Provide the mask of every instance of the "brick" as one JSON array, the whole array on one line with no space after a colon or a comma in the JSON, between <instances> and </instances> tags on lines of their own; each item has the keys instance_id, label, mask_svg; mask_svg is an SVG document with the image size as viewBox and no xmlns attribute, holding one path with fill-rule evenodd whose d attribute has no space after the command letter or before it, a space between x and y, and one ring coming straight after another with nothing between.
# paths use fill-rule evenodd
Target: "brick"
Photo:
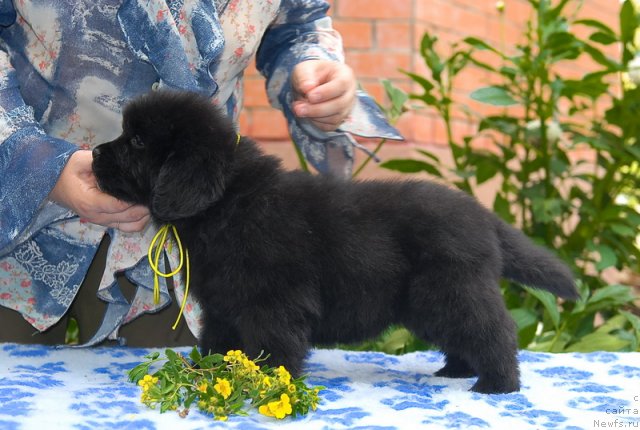
<instances>
[{"instance_id":1,"label":"brick","mask_svg":"<svg viewBox=\"0 0 640 430\"><path fill-rule=\"evenodd\" d=\"M452 26L455 22L455 17L459 8L455 7L450 1L435 0L431 1L423 0L419 0L416 5L414 16L416 20L431 23L435 23L444 26Z\"/></svg>"},{"instance_id":2,"label":"brick","mask_svg":"<svg viewBox=\"0 0 640 430\"><path fill-rule=\"evenodd\" d=\"M239 131L241 135L249 135L249 120L251 113L251 109L243 109L240 113L239 115L238 124Z\"/></svg>"},{"instance_id":3,"label":"brick","mask_svg":"<svg viewBox=\"0 0 640 430\"><path fill-rule=\"evenodd\" d=\"M395 125L405 139L413 142L417 140L415 126L419 121L423 120L414 110L403 113L400 117Z\"/></svg>"},{"instance_id":4,"label":"brick","mask_svg":"<svg viewBox=\"0 0 640 430\"><path fill-rule=\"evenodd\" d=\"M251 113L248 124L248 129L247 133L255 139L264 140L285 140L289 138L286 121L281 112L272 108L266 109L256 108L251 110Z\"/></svg>"},{"instance_id":5,"label":"brick","mask_svg":"<svg viewBox=\"0 0 640 430\"><path fill-rule=\"evenodd\" d=\"M476 10L463 8L458 6L447 0L432 0L428 5L418 4L415 15L417 20L427 23L431 23L441 29L446 29L451 32L467 36L470 35L481 35L485 33L487 25L487 17L486 13Z\"/></svg>"},{"instance_id":6,"label":"brick","mask_svg":"<svg viewBox=\"0 0 640 430\"><path fill-rule=\"evenodd\" d=\"M261 76L255 65L255 55L251 60L250 64L246 67L244 74L245 77L256 77Z\"/></svg>"},{"instance_id":7,"label":"brick","mask_svg":"<svg viewBox=\"0 0 640 430\"><path fill-rule=\"evenodd\" d=\"M358 18L381 19L387 19L400 18L409 19L412 15L412 6L410 1L406 0L398 0L394 1L382 0L335 0L335 16L342 18Z\"/></svg>"},{"instance_id":8,"label":"brick","mask_svg":"<svg viewBox=\"0 0 640 430\"><path fill-rule=\"evenodd\" d=\"M345 49L370 49L373 45L373 27L371 22L346 19L333 21L334 27L342 36Z\"/></svg>"},{"instance_id":9,"label":"brick","mask_svg":"<svg viewBox=\"0 0 640 430\"><path fill-rule=\"evenodd\" d=\"M268 107L269 103L266 95L265 84L265 80L260 77L248 78L244 80L244 106L248 108L255 107Z\"/></svg>"},{"instance_id":10,"label":"brick","mask_svg":"<svg viewBox=\"0 0 640 430\"><path fill-rule=\"evenodd\" d=\"M363 78L400 78L403 76L398 69L409 70L411 63L411 56L407 53L383 52L346 52L346 61L354 70L356 76Z\"/></svg>"},{"instance_id":11,"label":"brick","mask_svg":"<svg viewBox=\"0 0 640 430\"><path fill-rule=\"evenodd\" d=\"M523 43L524 23L535 14L528 0L505 0L506 6L502 15L495 8L496 0L397 0L393 2L378 0L331 0L329 13L333 18L335 28L342 34L347 56L347 63L353 67L360 84L381 104L388 103L380 82L381 78L389 78L406 90L420 91L398 68L425 75L429 73L419 52L419 45L425 30L438 37L438 53L444 57L450 55L450 44L472 35L482 39L508 54L512 53L516 43ZM285 120L279 112L267 107L263 80L252 66L246 70L245 108L240 117L240 130L264 142L289 141ZM454 99L459 104L453 111L455 139L460 139L465 135L477 132L460 107L464 105L483 115L503 113L506 109L480 104L469 98L469 93L479 87L499 82L499 77L470 66L456 79ZM405 113L397 125L411 144L418 143L442 148L446 141L443 137L444 128L441 120L431 108L425 107L419 110ZM598 19L617 29L618 2L609 0L588 0L578 16ZM595 67L587 58L564 65L558 64L557 72L567 77L578 78ZM473 142L477 147L492 148L491 137L479 136ZM478 52L479 57L498 67L499 60ZM613 47L603 49L615 59L619 55ZM521 114L521 107L507 108L509 114ZM575 6L570 2L565 11L572 11ZM588 34L581 29L579 34ZM558 109L566 110L564 105Z\"/></svg>"},{"instance_id":12,"label":"brick","mask_svg":"<svg viewBox=\"0 0 640 430\"><path fill-rule=\"evenodd\" d=\"M377 49L394 49L406 51L410 51L413 47L412 27L409 22L391 21L377 21L375 29L375 37Z\"/></svg>"},{"instance_id":13,"label":"brick","mask_svg":"<svg viewBox=\"0 0 640 430\"><path fill-rule=\"evenodd\" d=\"M507 22L514 23L518 25L524 24L528 20L535 16L535 12L532 6L526 1L519 1L515 2L509 1L505 2L504 16Z\"/></svg>"},{"instance_id":14,"label":"brick","mask_svg":"<svg viewBox=\"0 0 640 430\"><path fill-rule=\"evenodd\" d=\"M328 14L331 15L332 15L335 9L334 5L335 1L333 0L326 0L329 5L329 9Z\"/></svg>"},{"instance_id":15,"label":"brick","mask_svg":"<svg viewBox=\"0 0 640 430\"><path fill-rule=\"evenodd\" d=\"M366 79L358 79L359 84L363 89L366 92L375 100L379 103L385 103L386 99L384 89L379 79L373 79L370 78Z\"/></svg>"}]
</instances>

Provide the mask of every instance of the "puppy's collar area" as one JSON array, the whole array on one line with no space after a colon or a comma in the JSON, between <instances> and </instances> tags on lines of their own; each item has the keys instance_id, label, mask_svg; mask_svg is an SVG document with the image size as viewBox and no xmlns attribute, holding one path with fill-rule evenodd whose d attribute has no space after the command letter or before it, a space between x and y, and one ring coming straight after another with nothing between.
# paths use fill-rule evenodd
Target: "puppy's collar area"
<instances>
[{"instance_id":1,"label":"puppy's collar area","mask_svg":"<svg viewBox=\"0 0 640 430\"><path fill-rule=\"evenodd\" d=\"M179 236L177 230L173 224L165 224L159 230L151 241L148 251L148 258L149 264L154 273L154 303L158 305L160 297L159 277L169 278L179 273L185 265L185 288L183 298L178 316L171 329L175 330L183 314L189 289L190 275L190 268L188 250L184 250ZM159 261L170 232L173 234L178 245L179 251L179 263L177 268L173 271L169 273L162 272L159 268Z\"/></svg>"}]
</instances>

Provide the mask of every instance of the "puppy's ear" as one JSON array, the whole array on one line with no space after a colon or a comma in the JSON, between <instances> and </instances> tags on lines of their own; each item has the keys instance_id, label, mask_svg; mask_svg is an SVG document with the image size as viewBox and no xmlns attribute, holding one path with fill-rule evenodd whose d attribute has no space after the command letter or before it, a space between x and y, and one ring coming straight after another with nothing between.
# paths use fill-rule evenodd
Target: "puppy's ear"
<instances>
[{"instance_id":1,"label":"puppy's ear","mask_svg":"<svg viewBox=\"0 0 640 430\"><path fill-rule=\"evenodd\" d=\"M171 221L192 216L207 208L223 196L225 186L225 178L229 169L229 163L222 160L215 161L208 157L192 153L186 154L174 154L170 155L162 166L153 189L150 204L150 209L152 216L161 221Z\"/></svg>"}]
</instances>

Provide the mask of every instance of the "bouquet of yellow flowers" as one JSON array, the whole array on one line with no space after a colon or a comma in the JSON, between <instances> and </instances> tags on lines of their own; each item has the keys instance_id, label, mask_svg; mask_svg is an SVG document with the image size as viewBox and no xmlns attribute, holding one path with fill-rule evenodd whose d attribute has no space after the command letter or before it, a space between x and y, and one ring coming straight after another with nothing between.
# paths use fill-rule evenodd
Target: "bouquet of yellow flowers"
<instances>
[{"instance_id":1,"label":"bouquet of yellow flowers","mask_svg":"<svg viewBox=\"0 0 640 430\"><path fill-rule=\"evenodd\" d=\"M226 420L231 414L247 415L246 407L250 406L258 409L261 414L278 419L291 415L295 416L308 414L309 410L315 410L319 401L318 393L323 387L310 388L305 383L305 377L293 379L288 371L282 366L276 368L258 365L264 358L250 359L239 350L229 351L226 355L216 354L202 356L195 346L188 358L170 349L165 350L166 358L160 358L160 354L156 352L146 356L148 360L138 365L129 371L129 380L139 385L142 389L141 402L154 410L159 404L160 412L175 410L184 418L194 404L201 412L212 415L216 420ZM150 374L150 367L162 361L166 361L159 370Z\"/></svg>"}]
</instances>

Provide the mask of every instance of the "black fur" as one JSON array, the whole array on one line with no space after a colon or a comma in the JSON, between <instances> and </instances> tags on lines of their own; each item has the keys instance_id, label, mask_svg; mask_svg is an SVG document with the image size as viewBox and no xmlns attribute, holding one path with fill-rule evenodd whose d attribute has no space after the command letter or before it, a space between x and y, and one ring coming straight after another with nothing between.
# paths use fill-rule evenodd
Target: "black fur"
<instances>
[{"instance_id":1,"label":"black fur","mask_svg":"<svg viewBox=\"0 0 640 430\"><path fill-rule=\"evenodd\" d=\"M503 302L498 283L504 276L573 300L577 295L570 271L549 252L532 244L524 235L503 222L467 195L438 184L419 181L349 181L282 169L277 159L263 154L252 140L244 138L236 145L237 135L230 122L206 100L192 94L158 92L142 97L125 107L122 136L95 149L93 167L101 189L123 200L147 205L157 223L173 222L191 255L193 293L202 305L205 321L199 344L203 352L241 349L253 357L264 351L270 354L270 364L285 366L297 376L310 345L360 341L376 335L393 323L403 324L417 336L438 346L446 355L446 365L436 375L450 377L479 376L472 390L485 393L513 392L519 389L516 328Z\"/></svg>"}]
</instances>

